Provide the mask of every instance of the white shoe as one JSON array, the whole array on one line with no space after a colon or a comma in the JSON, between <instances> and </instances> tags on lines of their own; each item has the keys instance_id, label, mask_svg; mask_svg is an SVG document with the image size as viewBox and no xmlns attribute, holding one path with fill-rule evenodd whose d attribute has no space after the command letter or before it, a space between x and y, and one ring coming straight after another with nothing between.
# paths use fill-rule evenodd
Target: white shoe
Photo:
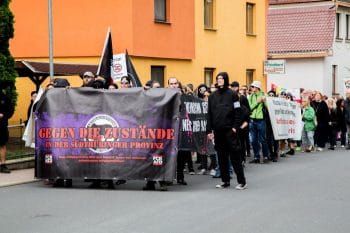
<instances>
[{"instance_id":1,"label":"white shoe","mask_svg":"<svg viewBox=\"0 0 350 233\"><path fill-rule=\"evenodd\" d=\"M192 171L188 173L191 175L195 175L195 173L196 172Z\"/></svg>"},{"instance_id":2,"label":"white shoe","mask_svg":"<svg viewBox=\"0 0 350 233\"><path fill-rule=\"evenodd\" d=\"M244 184L239 184L234 188L238 190L243 190L247 188L247 184L242 185Z\"/></svg>"},{"instance_id":3,"label":"white shoe","mask_svg":"<svg viewBox=\"0 0 350 233\"><path fill-rule=\"evenodd\" d=\"M215 169L211 169L210 172L210 174L211 176L215 176L216 172Z\"/></svg>"},{"instance_id":4,"label":"white shoe","mask_svg":"<svg viewBox=\"0 0 350 233\"><path fill-rule=\"evenodd\" d=\"M346 146L342 145L341 144L341 148L344 148Z\"/></svg>"},{"instance_id":5,"label":"white shoe","mask_svg":"<svg viewBox=\"0 0 350 233\"><path fill-rule=\"evenodd\" d=\"M206 169L200 169L202 170L198 172L197 175L205 175L206 173Z\"/></svg>"},{"instance_id":6,"label":"white shoe","mask_svg":"<svg viewBox=\"0 0 350 233\"><path fill-rule=\"evenodd\" d=\"M319 152L323 151L323 148L319 147L317 147L317 151L321 151Z\"/></svg>"},{"instance_id":7,"label":"white shoe","mask_svg":"<svg viewBox=\"0 0 350 233\"><path fill-rule=\"evenodd\" d=\"M229 188L230 187L230 183L226 183L222 182L221 184L216 185L216 188L224 189L225 188Z\"/></svg>"}]
</instances>

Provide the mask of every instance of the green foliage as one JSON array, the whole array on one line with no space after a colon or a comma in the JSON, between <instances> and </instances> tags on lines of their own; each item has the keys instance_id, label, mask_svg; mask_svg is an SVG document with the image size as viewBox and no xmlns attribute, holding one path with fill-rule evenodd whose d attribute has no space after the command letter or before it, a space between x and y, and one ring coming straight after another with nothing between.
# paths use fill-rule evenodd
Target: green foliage
<instances>
[{"instance_id":1,"label":"green foliage","mask_svg":"<svg viewBox=\"0 0 350 233\"><path fill-rule=\"evenodd\" d=\"M15 59L11 56L9 48L9 41L14 35L14 30L13 25L14 21L14 17L12 13L9 8L9 4L11 0L0 0L0 88L11 100L14 108L16 104L17 98L17 94L15 86L15 81L17 74L15 68Z\"/></svg>"}]
</instances>

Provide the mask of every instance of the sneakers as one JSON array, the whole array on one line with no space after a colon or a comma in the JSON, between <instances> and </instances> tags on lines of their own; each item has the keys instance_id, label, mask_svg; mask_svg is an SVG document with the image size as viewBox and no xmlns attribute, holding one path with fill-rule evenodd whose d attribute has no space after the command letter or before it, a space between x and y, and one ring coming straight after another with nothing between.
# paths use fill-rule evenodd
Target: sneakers
<instances>
[{"instance_id":1,"label":"sneakers","mask_svg":"<svg viewBox=\"0 0 350 233\"><path fill-rule=\"evenodd\" d=\"M189 173L191 175L195 175L195 173L192 169Z\"/></svg>"},{"instance_id":2,"label":"sneakers","mask_svg":"<svg viewBox=\"0 0 350 233\"><path fill-rule=\"evenodd\" d=\"M319 147L317 147L317 151L318 151L322 152L323 150L323 148Z\"/></svg>"},{"instance_id":3,"label":"sneakers","mask_svg":"<svg viewBox=\"0 0 350 233\"><path fill-rule=\"evenodd\" d=\"M341 145L341 148L344 148L345 146L346 145Z\"/></svg>"},{"instance_id":4,"label":"sneakers","mask_svg":"<svg viewBox=\"0 0 350 233\"><path fill-rule=\"evenodd\" d=\"M295 153L294 149L290 149L288 152L285 153L289 155L294 155Z\"/></svg>"},{"instance_id":5,"label":"sneakers","mask_svg":"<svg viewBox=\"0 0 350 233\"><path fill-rule=\"evenodd\" d=\"M216 172L215 169L211 169L210 172L210 174L211 176L215 176Z\"/></svg>"},{"instance_id":6,"label":"sneakers","mask_svg":"<svg viewBox=\"0 0 350 233\"><path fill-rule=\"evenodd\" d=\"M155 182L153 181L148 181L144 187L142 189L145 191L154 191L155 189Z\"/></svg>"},{"instance_id":7,"label":"sneakers","mask_svg":"<svg viewBox=\"0 0 350 233\"><path fill-rule=\"evenodd\" d=\"M269 163L270 161L271 160L267 157L264 157L262 164L263 163Z\"/></svg>"},{"instance_id":8,"label":"sneakers","mask_svg":"<svg viewBox=\"0 0 350 233\"><path fill-rule=\"evenodd\" d=\"M243 190L247 188L247 184L239 184L234 188L238 190Z\"/></svg>"},{"instance_id":9,"label":"sneakers","mask_svg":"<svg viewBox=\"0 0 350 233\"><path fill-rule=\"evenodd\" d=\"M196 174L199 175L206 175L206 169L202 169Z\"/></svg>"},{"instance_id":10,"label":"sneakers","mask_svg":"<svg viewBox=\"0 0 350 233\"><path fill-rule=\"evenodd\" d=\"M167 191L167 189L168 191L167 186L164 182L161 181L159 182L160 186L160 191Z\"/></svg>"},{"instance_id":11,"label":"sneakers","mask_svg":"<svg viewBox=\"0 0 350 233\"><path fill-rule=\"evenodd\" d=\"M187 185L187 182L184 180L177 180L177 184L182 185Z\"/></svg>"},{"instance_id":12,"label":"sneakers","mask_svg":"<svg viewBox=\"0 0 350 233\"><path fill-rule=\"evenodd\" d=\"M335 150L335 147L332 146L327 149L331 150Z\"/></svg>"},{"instance_id":13,"label":"sneakers","mask_svg":"<svg viewBox=\"0 0 350 233\"><path fill-rule=\"evenodd\" d=\"M119 185L126 184L126 180L118 180L114 183L117 185Z\"/></svg>"},{"instance_id":14,"label":"sneakers","mask_svg":"<svg viewBox=\"0 0 350 233\"><path fill-rule=\"evenodd\" d=\"M301 152L301 147L296 147L296 149L294 149L298 152Z\"/></svg>"},{"instance_id":15,"label":"sneakers","mask_svg":"<svg viewBox=\"0 0 350 233\"><path fill-rule=\"evenodd\" d=\"M220 189L225 188L226 188L230 187L230 183L228 182L224 182L215 186L217 187L215 188L222 188Z\"/></svg>"},{"instance_id":16,"label":"sneakers","mask_svg":"<svg viewBox=\"0 0 350 233\"><path fill-rule=\"evenodd\" d=\"M258 159L254 159L249 162L250 164L255 163L256 164L260 163L260 160Z\"/></svg>"},{"instance_id":17,"label":"sneakers","mask_svg":"<svg viewBox=\"0 0 350 233\"><path fill-rule=\"evenodd\" d=\"M0 166L0 173L11 173L11 172L5 164L1 165Z\"/></svg>"}]
</instances>

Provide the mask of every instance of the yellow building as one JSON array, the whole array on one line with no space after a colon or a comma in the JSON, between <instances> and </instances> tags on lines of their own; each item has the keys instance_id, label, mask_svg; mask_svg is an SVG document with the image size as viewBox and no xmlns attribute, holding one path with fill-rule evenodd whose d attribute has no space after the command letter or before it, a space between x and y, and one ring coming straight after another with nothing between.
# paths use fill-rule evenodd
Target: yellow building
<instances>
[{"instance_id":1,"label":"yellow building","mask_svg":"<svg viewBox=\"0 0 350 233\"><path fill-rule=\"evenodd\" d=\"M254 80L259 80L266 86L266 78L263 74L263 62L266 58L266 17L269 0L117 0L95 1L76 0L70 3L69 10L65 1L54 1L53 10L54 49L55 63L98 64L100 57L107 28L111 27L114 53L123 52L127 49L142 83L152 79L158 80L166 86L168 77L176 77L184 84L192 83L195 87L202 83L210 84L217 73L224 71L228 72L231 82L235 80L242 84L249 84ZM43 0L28 1L22 0L12 2L11 8L15 16L15 37L11 44L11 51L16 60L43 61L48 62L48 48L47 15L38 12L47 12L47 1ZM25 121L30 92L35 89L35 85L27 78L18 78L16 84L19 96L16 112L9 124L18 124L21 119ZM69 77L70 85L77 87L83 82L77 77ZM42 85L47 85L48 79Z\"/></svg>"}]
</instances>

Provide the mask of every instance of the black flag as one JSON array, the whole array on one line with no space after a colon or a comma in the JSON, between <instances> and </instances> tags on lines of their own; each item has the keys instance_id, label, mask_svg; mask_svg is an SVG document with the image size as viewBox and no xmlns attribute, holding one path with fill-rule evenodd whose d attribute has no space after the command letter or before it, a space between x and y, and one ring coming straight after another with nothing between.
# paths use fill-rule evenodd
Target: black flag
<instances>
[{"instance_id":1,"label":"black flag","mask_svg":"<svg viewBox=\"0 0 350 233\"><path fill-rule=\"evenodd\" d=\"M141 81L140 80L132 63L130 58L128 54L128 51L126 50L125 58L126 62L127 69L128 75L131 79L132 85L134 87L142 87Z\"/></svg>"},{"instance_id":2,"label":"black flag","mask_svg":"<svg viewBox=\"0 0 350 233\"><path fill-rule=\"evenodd\" d=\"M113 82L111 76L111 69L113 58L113 50L111 34L110 28L108 28L108 30L105 41L99 66L97 71L96 74L104 78L105 79L107 84L109 84Z\"/></svg>"}]
</instances>

